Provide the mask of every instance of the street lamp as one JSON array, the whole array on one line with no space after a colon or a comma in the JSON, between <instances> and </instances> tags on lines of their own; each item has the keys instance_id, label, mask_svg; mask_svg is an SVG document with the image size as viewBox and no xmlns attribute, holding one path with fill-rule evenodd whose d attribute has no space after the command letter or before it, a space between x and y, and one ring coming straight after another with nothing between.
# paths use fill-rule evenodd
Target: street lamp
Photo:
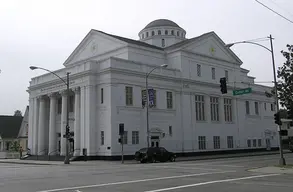
<instances>
[{"instance_id":1,"label":"street lamp","mask_svg":"<svg viewBox=\"0 0 293 192\"><path fill-rule=\"evenodd\" d=\"M30 67L31 70L40 69L48 72L56 76L57 77L66 85L67 89L66 93L67 97L67 105L66 122L66 131L65 135L66 141L66 153L64 161L64 164L70 164L69 155L69 137L69 105L69 74L71 73L67 72L66 75L66 81L60 77L60 76L53 72L47 69L41 67L31 66Z\"/></svg>"},{"instance_id":2,"label":"street lamp","mask_svg":"<svg viewBox=\"0 0 293 192\"><path fill-rule=\"evenodd\" d=\"M160 68L165 68L169 65L167 64L164 64L157 66L153 68L150 72L146 73L146 110L147 126L147 144L148 148L150 147L149 138L149 101L148 86L148 78L149 76L155 69Z\"/></svg>"},{"instance_id":3,"label":"street lamp","mask_svg":"<svg viewBox=\"0 0 293 192\"><path fill-rule=\"evenodd\" d=\"M273 71L274 81L274 89L275 95L276 111L279 112L279 107L277 91L277 81L276 77L275 62L274 56L273 43L272 41L273 39L271 34L270 36L266 38L270 39L270 43L271 49L268 48L261 44L249 41L243 41L227 44L226 47L230 47L229 48L236 44L240 44L244 43L256 45L261 47L271 52L272 62ZM283 153L282 142L282 138L280 132L282 127L278 126L279 138L279 148L280 154L279 165L285 165L286 163Z\"/></svg>"}]
</instances>

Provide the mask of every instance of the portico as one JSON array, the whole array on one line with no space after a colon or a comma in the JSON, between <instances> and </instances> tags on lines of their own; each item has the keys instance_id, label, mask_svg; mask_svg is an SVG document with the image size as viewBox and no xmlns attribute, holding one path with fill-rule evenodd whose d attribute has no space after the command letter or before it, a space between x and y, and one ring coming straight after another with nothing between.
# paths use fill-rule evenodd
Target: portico
<instances>
[{"instance_id":1,"label":"portico","mask_svg":"<svg viewBox=\"0 0 293 192\"><path fill-rule=\"evenodd\" d=\"M71 100L70 101L69 111L70 117L69 121L70 123L70 132L73 132L74 136L74 149L71 149L74 153L75 156L79 156L81 152L80 147L80 142L81 138L80 129L80 87L73 87L70 92L70 97L68 98L65 90L58 91L54 92L50 92L30 99L33 106L35 115L31 120L33 126L31 127L33 134L33 146L31 151L33 155L59 155L64 156L66 152L66 139L62 137L65 133L66 123L67 103L67 99Z\"/></svg>"}]
</instances>

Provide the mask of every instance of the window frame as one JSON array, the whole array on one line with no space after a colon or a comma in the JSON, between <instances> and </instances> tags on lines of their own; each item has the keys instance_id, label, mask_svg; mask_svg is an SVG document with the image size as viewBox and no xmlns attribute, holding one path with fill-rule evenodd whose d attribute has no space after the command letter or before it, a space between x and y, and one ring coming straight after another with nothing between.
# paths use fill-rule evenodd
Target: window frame
<instances>
[{"instance_id":1,"label":"window frame","mask_svg":"<svg viewBox=\"0 0 293 192\"><path fill-rule=\"evenodd\" d=\"M206 136L198 136L198 146L199 150L206 150Z\"/></svg>"},{"instance_id":2,"label":"window frame","mask_svg":"<svg viewBox=\"0 0 293 192\"><path fill-rule=\"evenodd\" d=\"M101 145L103 146L105 143L105 135L104 131L99 132L101 133L100 138L101 136Z\"/></svg>"},{"instance_id":3,"label":"window frame","mask_svg":"<svg viewBox=\"0 0 293 192\"><path fill-rule=\"evenodd\" d=\"M166 95L167 109L173 109L173 92L169 91L166 91Z\"/></svg>"},{"instance_id":4,"label":"window frame","mask_svg":"<svg viewBox=\"0 0 293 192\"><path fill-rule=\"evenodd\" d=\"M220 149L221 145L220 144L220 136L213 136L213 139L214 149Z\"/></svg>"},{"instance_id":5,"label":"window frame","mask_svg":"<svg viewBox=\"0 0 293 192\"><path fill-rule=\"evenodd\" d=\"M100 94L101 98L101 104L105 103L104 102L104 90L105 89L101 88L101 94L100 92L101 96Z\"/></svg>"},{"instance_id":6,"label":"window frame","mask_svg":"<svg viewBox=\"0 0 293 192\"><path fill-rule=\"evenodd\" d=\"M211 69L212 77L212 79L215 80L216 78L216 73L215 75L216 71L216 70L213 66Z\"/></svg>"},{"instance_id":7,"label":"window frame","mask_svg":"<svg viewBox=\"0 0 293 192\"><path fill-rule=\"evenodd\" d=\"M133 87L129 86L125 86L125 98L126 106L133 106ZM129 91L130 90L132 91Z\"/></svg>"},{"instance_id":8,"label":"window frame","mask_svg":"<svg viewBox=\"0 0 293 192\"><path fill-rule=\"evenodd\" d=\"M215 122L219 122L220 121L219 108L219 97L215 97L211 96L210 99L210 107L211 121Z\"/></svg>"},{"instance_id":9,"label":"window frame","mask_svg":"<svg viewBox=\"0 0 293 192\"><path fill-rule=\"evenodd\" d=\"M224 114L225 122L233 122L233 106L232 99L230 98L224 98Z\"/></svg>"},{"instance_id":10,"label":"window frame","mask_svg":"<svg viewBox=\"0 0 293 192\"><path fill-rule=\"evenodd\" d=\"M195 107L196 117L196 121L206 121L205 112L205 99L204 95L195 95Z\"/></svg>"},{"instance_id":11,"label":"window frame","mask_svg":"<svg viewBox=\"0 0 293 192\"><path fill-rule=\"evenodd\" d=\"M250 102L249 101L245 101L245 109L246 115L250 115Z\"/></svg>"},{"instance_id":12,"label":"window frame","mask_svg":"<svg viewBox=\"0 0 293 192\"><path fill-rule=\"evenodd\" d=\"M139 131L132 131L132 144L134 145L138 145L139 143Z\"/></svg>"}]
</instances>

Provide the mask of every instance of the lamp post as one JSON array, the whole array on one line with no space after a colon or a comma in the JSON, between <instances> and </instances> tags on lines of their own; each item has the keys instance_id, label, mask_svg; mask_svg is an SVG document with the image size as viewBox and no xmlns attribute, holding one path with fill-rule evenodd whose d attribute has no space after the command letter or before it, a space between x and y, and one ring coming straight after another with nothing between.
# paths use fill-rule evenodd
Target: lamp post
<instances>
[{"instance_id":1,"label":"lamp post","mask_svg":"<svg viewBox=\"0 0 293 192\"><path fill-rule=\"evenodd\" d=\"M150 147L149 138L149 100L148 85L148 78L149 76L155 69L160 68L165 68L169 65L167 64L162 64L162 65L154 67L150 72L146 73L145 81L146 85L146 117L147 121L146 119L147 123L146 121L147 125L147 144L148 148Z\"/></svg>"},{"instance_id":2,"label":"lamp post","mask_svg":"<svg viewBox=\"0 0 293 192\"><path fill-rule=\"evenodd\" d=\"M272 61L273 72L274 80L274 87L276 108L276 112L279 112L278 94L277 91L277 81L276 76L275 61L274 57L273 42L272 43L273 38L271 34L270 36L266 38L270 39L270 45L271 49L267 48L267 47L258 43L253 42L249 41L243 41L227 44L226 47L230 47L229 48L236 44L240 44L244 43L256 45L261 47L267 50L271 53ZM282 137L280 133L282 127L278 126L279 140L279 150L280 154L279 165L285 165L286 163L283 153L282 142Z\"/></svg>"},{"instance_id":3,"label":"lamp post","mask_svg":"<svg viewBox=\"0 0 293 192\"><path fill-rule=\"evenodd\" d=\"M66 81L60 77L60 76L53 72L47 69L41 67L31 66L30 67L31 70L40 69L48 72L54 75L60 79L66 86L67 88L66 92L67 98L67 105L66 122L66 130L65 134L66 142L66 153L64 161L64 164L70 164L69 155L69 135L69 116L69 74L71 73L67 72L66 75Z\"/></svg>"}]
</instances>

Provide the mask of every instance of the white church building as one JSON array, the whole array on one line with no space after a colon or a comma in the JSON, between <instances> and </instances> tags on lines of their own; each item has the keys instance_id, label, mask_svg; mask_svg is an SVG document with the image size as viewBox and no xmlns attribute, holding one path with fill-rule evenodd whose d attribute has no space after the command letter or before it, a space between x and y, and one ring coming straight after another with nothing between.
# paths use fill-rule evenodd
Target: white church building
<instances>
[{"instance_id":1,"label":"white church building","mask_svg":"<svg viewBox=\"0 0 293 192\"><path fill-rule=\"evenodd\" d=\"M270 149L278 146L277 128L274 122L275 105L273 98L266 97L265 92L272 88L254 83L254 77L248 76L249 70L241 68L242 62L225 44L215 32L209 32L193 38L186 38L186 31L171 20L161 19L151 22L138 33L139 41L94 30L89 32L64 63L64 67L54 72L61 77L66 79L66 73L70 71L70 97L65 96L66 85L59 79L50 73L32 78L29 87L29 121L28 144L32 155L65 155L66 141L62 136L65 132L67 104L69 98L69 117L70 131L74 133L73 139L70 144L72 155L77 156L83 155L83 149L86 149L87 155L99 158L108 157L113 157L121 155L121 146L118 141L119 135L119 124L124 123L125 135L124 140L124 155L134 155L135 151L147 146L146 107L142 106L146 85L146 74L157 67L148 77L148 87L153 90L152 105L149 109L149 130L151 146L161 146L172 152L181 153L186 153L251 149ZM222 76L227 78L228 94L221 94L219 80ZM249 94L233 96L232 90L249 88L253 91ZM158 67L165 64L169 65L165 68ZM37 66L44 67L40 62Z\"/></svg>"}]
</instances>

